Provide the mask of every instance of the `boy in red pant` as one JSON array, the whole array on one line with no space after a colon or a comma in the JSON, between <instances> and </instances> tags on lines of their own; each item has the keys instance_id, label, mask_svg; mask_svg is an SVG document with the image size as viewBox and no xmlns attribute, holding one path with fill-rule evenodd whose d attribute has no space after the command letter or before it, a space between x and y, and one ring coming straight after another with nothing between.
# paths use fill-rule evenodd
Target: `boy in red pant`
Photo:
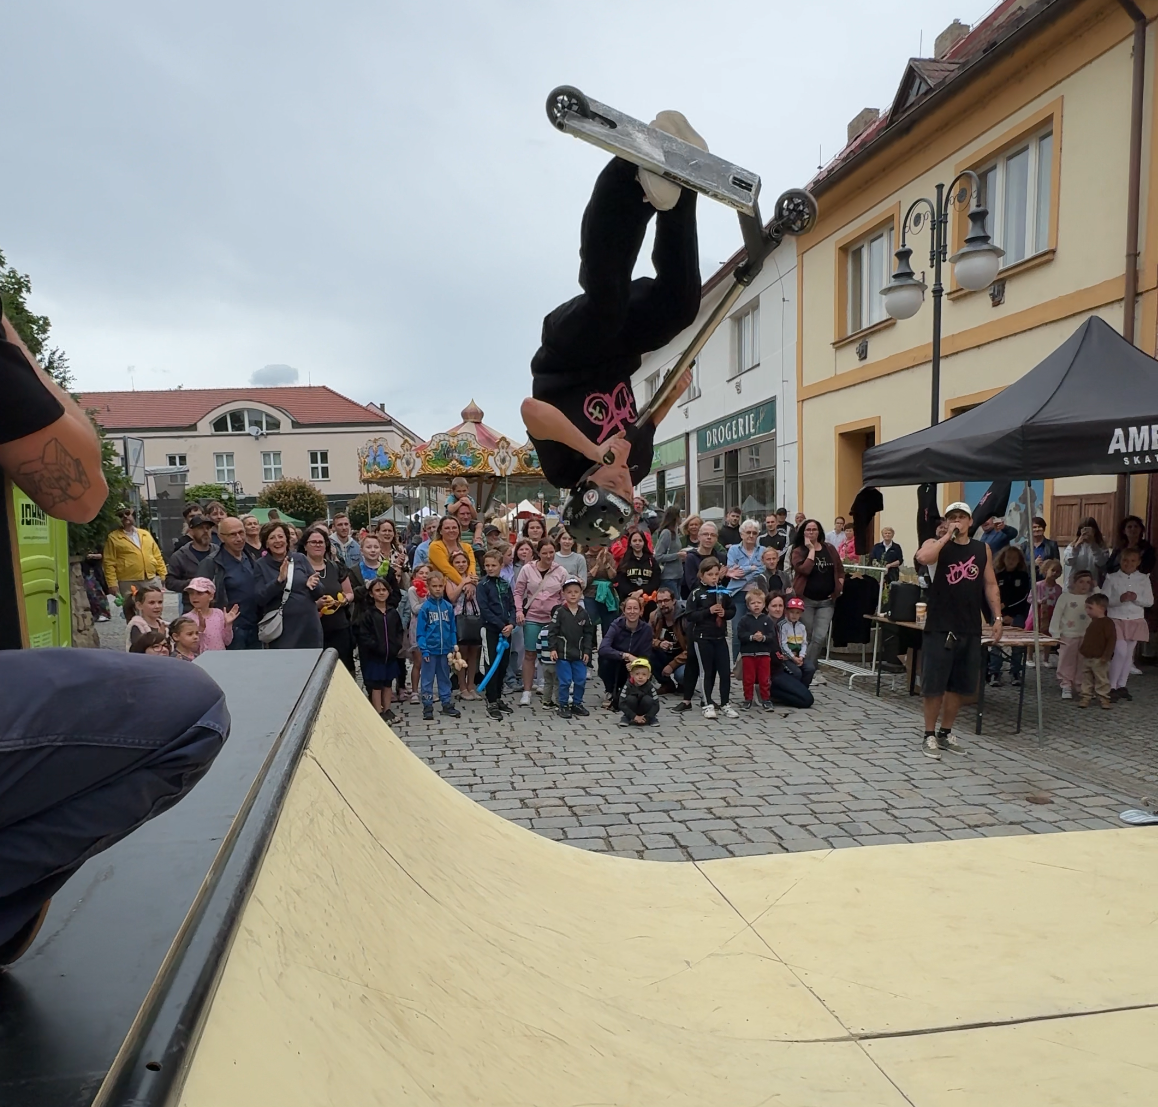
<instances>
[{"instance_id":1,"label":"boy in red pant","mask_svg":"<svg viewBox=\"0 0 1158 1107\"><path fill-rule=\"evenodd\" d=\"M751 588L745 594L746 613L739 617L738 636L742 661L742 673L745 710L753 707L755 686L759 684L761 703L765 710L772 710L770 685L772 654L778 645L775 623L765 612L765 595L759 588Z\"/></svg>"}]
</instances>

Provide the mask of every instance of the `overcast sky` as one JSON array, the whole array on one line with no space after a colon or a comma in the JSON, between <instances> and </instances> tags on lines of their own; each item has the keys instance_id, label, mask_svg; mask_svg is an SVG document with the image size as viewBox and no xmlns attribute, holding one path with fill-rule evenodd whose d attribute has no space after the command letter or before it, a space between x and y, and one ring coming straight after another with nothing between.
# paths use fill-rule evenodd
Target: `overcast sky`
<instances>
[{"instance_id":1,"label":"overcast sky","mask_svg":"<svg viewBox=\"0 0 1158 1107\"><path fill-rule=\"evenodd\" d=\"M238 385L269 364L295 367L301 383L324 383L361 401L377 401L424 436L450 426L472 395L498 429L522 437L518 414L544 313L575 293L579 218L604 154L549 127L543 106L547 92L564 82L645 121L661 108L681 109L715 152L761 175L766 208L784 188L802 184L844 144L846 124L863 106L887 107L908 59L956 17L974 23L990 3L941 0L827 0L822 4L707 5L684 0L592 2L567 6L515 0L444 4L215 0L190 4L38 0L5 9L4 143L6 170L0 188L0 249L34 280L33 308L52 317L54 342L67 350L81 389L125 389L144 389ZM701 252L705 276L739 245L733 213L700 200Z\"/></svg>"}]
</instances>

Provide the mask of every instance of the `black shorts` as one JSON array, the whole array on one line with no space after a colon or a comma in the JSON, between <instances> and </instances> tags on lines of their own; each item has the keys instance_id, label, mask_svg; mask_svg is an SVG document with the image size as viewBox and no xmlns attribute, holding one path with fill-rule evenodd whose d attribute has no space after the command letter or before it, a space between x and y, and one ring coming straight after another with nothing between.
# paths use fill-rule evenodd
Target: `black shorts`
<instances>
[{"instance_id":1,"label":"black shorts","mask_svg":"<svg viewBox=\"0 0 1158 1107\"><path fill-rule=\"evenodd\" d=\"M923 635L921 677L921 689L923 697L936 697L948 692L960 695L976 694L979 685L981 650L981 638L978 634L956 637L940 632L926 631Z\"/></svg>"}]
</instances>

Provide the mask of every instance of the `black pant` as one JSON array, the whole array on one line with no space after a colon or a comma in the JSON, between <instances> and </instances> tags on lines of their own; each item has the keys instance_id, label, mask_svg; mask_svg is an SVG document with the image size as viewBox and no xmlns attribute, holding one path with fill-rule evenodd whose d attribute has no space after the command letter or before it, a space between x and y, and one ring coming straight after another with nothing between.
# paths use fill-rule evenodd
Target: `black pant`
<instances>
[{"instance_id":1,"label":"black pant","mask_svg":"<svg viewBox=\"0 0 1158 1107\"><path fill-rule=\"evenodd\" d=\"M582 220L579 282L584 292L553 310L544 320L541 347L532 360L533 396L556 406L595 442L623 428L617 421L627 405L631 415L621 422L634 423L631 375L641 365L641 355L661 348L694 322L700 306L701 294L695 192L685 189L675 207L659 214L645 199L633 164L615 157L600 173ZM536 440L544 473L555 486L572 487L592 463L561 443ZM631 279L650 219L657 214L652 261L657 276ZM643 435L632 450L628 464L637 480L650 471L652 435ZM618 385L627 391L618 398Z\"/></svg>"},{"instance_id":2,"label":"black pant","mask_svg":"<svg viewBox=\"0 0 1158 1107\"><path fill-rule=\"evenodd\" d=\"M42 649L0 651L0 687L5 690L3 727L0 731L0 944L14 935L84 862L178 802L206 772L228 735L230 722L223 692L200 667L178 660L100 650Z\"/></svg>"},{"instance_id":3,"label":"black pant","mask_svg":"<svg viewBox=\"0 0 1158 1107\"><path fill-rule=\"evenodd\" d=\"M354 654L354 645L352 631L348 621L332 627L323 629L323 648L327 649L332 648L336 650L343 664L353 677L355 673Z\"/></svg>"},{"instance_id":4,"label":"black pant","mask_svg":"<svg viewBox=\"0 0 1158 1107\"><path fill-rule=\"evenodd\" d=\"M599 656L597 666L598 675L604 684L607 695L612 701L613 706L617 705L620 693L627 681L628 673L626 664L621 659Z\"/></svg>"},{"instance_id":5,"label":"black pant","mask_svg":"<svg viewBox=\"0 0 1158 1107\"><path fill-rule=\"evenodd\" d=\"M720 704L729 703L730 695L730 678L731 662L727 639L704 639L695 641L693 648L698 657L699 664L703 674L703 687L705 703L712 703L712 693L718 675L720 685Z\"/></svg>"},{"instance_id":6,"label":"black pant","mask_svg":"<svg viewBox=\"0 0 1158 1107\"><path fill-rule=\"evenodd\" d=\"M487 684L484 693L488 704L496 703L500 699L511 654L509 646L503 652L498 664L498 668ZM492 663L497 655L499 641L502 636L499 629L488 627L483 627L486 638L488 656Z\"/></svg>"}]
</instances>

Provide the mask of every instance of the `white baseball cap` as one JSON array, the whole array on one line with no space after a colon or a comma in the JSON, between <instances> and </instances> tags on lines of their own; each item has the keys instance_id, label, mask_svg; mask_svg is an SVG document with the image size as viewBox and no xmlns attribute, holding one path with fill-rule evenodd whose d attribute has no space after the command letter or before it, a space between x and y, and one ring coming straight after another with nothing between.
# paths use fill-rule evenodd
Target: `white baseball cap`
<instances>
[{"instance_id":1,"label":"white baseball cap","mask_svg":"<svg viewBox=\"0 0 1158 1107\"><path fill-rule=\"evenodd\" d=\"M972 517L972 508L967 503L959 501L949 504L944 513L945 517L955 512L960 512Z\"/></svg>"}]
</instances>

